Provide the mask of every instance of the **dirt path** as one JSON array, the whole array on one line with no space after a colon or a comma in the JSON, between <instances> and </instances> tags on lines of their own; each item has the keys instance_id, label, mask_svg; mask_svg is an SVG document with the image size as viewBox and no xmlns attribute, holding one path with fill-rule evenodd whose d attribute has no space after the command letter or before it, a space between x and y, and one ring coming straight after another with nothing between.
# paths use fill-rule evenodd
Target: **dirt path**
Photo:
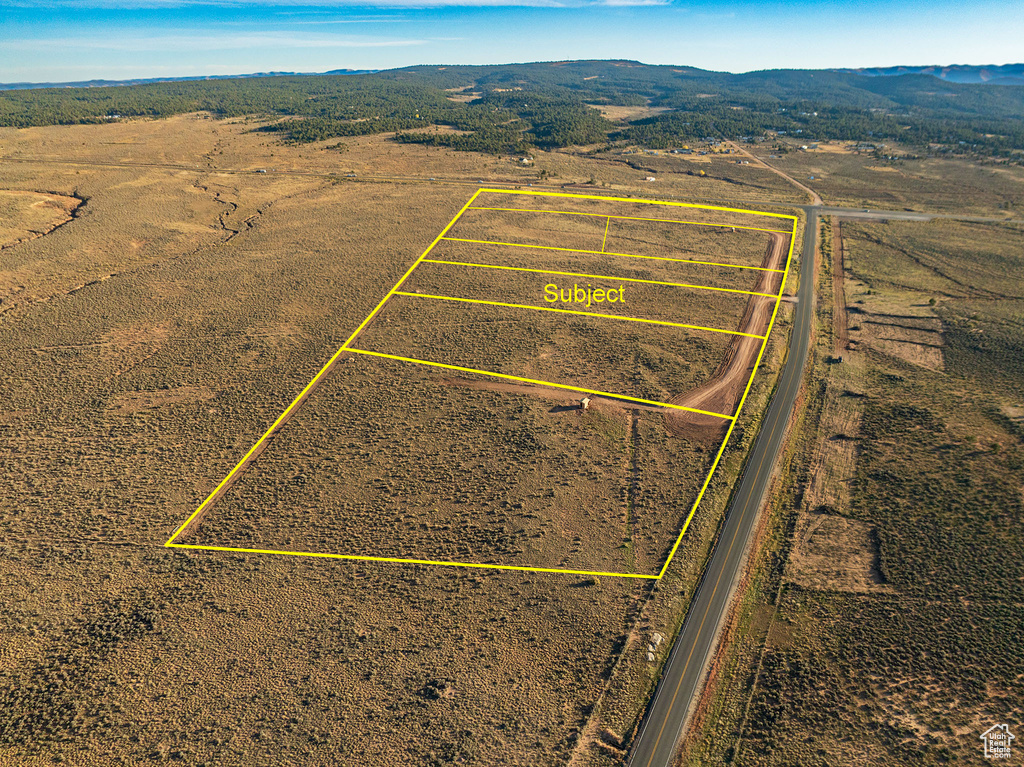
<instances>
[{"instance_id":1,"label":"dirt path","mask_svg":"<svg viewBox=\"0 0 1024 767\"><path fill-rule=\"evenodd\" d=\"M834 321L837 332L834 354L840 356L847 347L849 342L848 323L848 314L846 305L844 284L845 272L844 249L840 220L832 216L833 232L833 276L835 316Z\"/></svg>"},{"instance_id":2,"label":"dirt path","mask_svg":"<svg viewBox=\"0 0 1024 767\"><path fill-rule=\"evenodd\" d=\"M745 336L736 336L730 345L725 357L711 379L704 385L675 396L670 400L671 404L712 412L731 414L740 400L763 343L762 339ZM666 427L672 435L692 437L701 432L717 432L723 424L723 419L694 413L673 413L666 414ZM750 296L738 331L758 335L765 333L775 305L775 299L762 296ZM772 232L762 268L781 269L784 263L788 236ZM762 272L754 291L773 294L777 289L776 282L781 276L776 272Z\"/></svg>"},{"instance_id":3,"label":"dirt path","mask_svg":"<svg viewBox=\"0 0 1024 767\"><path fill-rule=\"evenodd\" d=\"M811 197L813 205L820 206L824 204L817 192L795 179L791 176L769 164L733 142L727 140L725 143L739 153L749 158L759 166L764 168L778 175L805 192Z\"/></svg>"}]
</instances>

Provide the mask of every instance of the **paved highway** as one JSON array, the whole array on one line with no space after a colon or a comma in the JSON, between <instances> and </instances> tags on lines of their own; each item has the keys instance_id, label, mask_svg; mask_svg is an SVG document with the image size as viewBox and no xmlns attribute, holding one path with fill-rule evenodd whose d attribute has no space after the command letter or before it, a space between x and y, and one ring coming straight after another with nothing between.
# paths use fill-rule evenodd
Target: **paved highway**
<instances>
[{"instance_id":1,"label":"paved highway","mask_svg":"<svg viewBox=\"0 0 1024 767\"><path fill-rule=\"evenodd\" d=\"M814 313L814 261L818 216L818 207L806 207L808 214L802 250L799 295L789 352L779 384L749 457L711 558L670 655L644 721L632 747L627 764L631 767L667 767L671 765L693 701L697 697L722 621L747 558L748 543L754 529L798 394L807 357Z\"/></svg>"}]
</instances>

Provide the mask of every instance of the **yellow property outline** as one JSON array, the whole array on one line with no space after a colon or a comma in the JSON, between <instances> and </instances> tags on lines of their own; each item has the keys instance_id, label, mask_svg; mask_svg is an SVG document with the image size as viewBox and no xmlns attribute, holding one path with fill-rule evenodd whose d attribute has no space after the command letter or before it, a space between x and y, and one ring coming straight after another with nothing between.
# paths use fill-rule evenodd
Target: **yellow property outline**
<instances>
[{"instance_id":1,"label":"yellow property outline","mask_svg":"<svg viewBox=\"0 0 1024 767\"><path fill-rule=\"evenodd\" d=\"M634 317L626 315L617 315L555 308L493 301L399 291L395 291L394 295L410 297L485 305L586 316L675 327L763 339L763 336L740 332L702 326L697 326L666 321Z\"/></svg>"},{"instance_id":2,"label":"yellow property outline","mask_svg":"<svg viewBox=\"0 0 1024 767\"><path fill-rule=\"evenodd\" d=\"M445 241L479 244L526 248L589 254L618 256L623 257L697 264L711 266L774 272L781 273L785 270L769 269L761 267L712 262L697 260L650 256L612 252L570 248L506 242L444 237Z\"/></svg>"},{"instance_id":3,"label":"yellow property outline","mask_svg":"<svg viewBox=\"0 0 1024 767\"><path fill-rule=\"evenodd\" d=\"M725 224L706 222L684 221L676 219L666 219L642 217L575 211L559 211L518 208L507 208L480 206L470 206L469 210L483 210L509 212L522 212L603 217L609 219L616 219L686 224L691 225L750 230L788 234L787 230L772 229L742 225ZM641 200L637 202L653 202L651 201ZM606 224L605 235L607 235L608 228ZM616 199L614 198L598 198L602 199Z\"/></svg>"},{"instance_id":4,"label":"yellow property outline","mask_svg":"<svg viewBox=\"0 0 1024 767\"><path fill-rule=\"evenodd\" d=\"M479 188L340 347L234 467L186 520L178 526L164 546L170 548L310 557L349 560L449 566L482 569L521 571L657 580L663 577L676 553L718 466L746 400L759 367L777 315L793 254L798 220L797 216L744 209L687 203L527 190L512 190ZM624 400L673 407L668 403L650 402L633 398L472 369L353 349L348 346L366 327L413 272L426 258L482 192L637 203L744 213L791 220L790 243L785 269L775 270L783 275L769 324L761 345L752 371L734 414L730 416L685 408L679 408L728 419L729 426L697 496L666 559L657 575L461 562L389 557L186 544L175 543L175 539L212 503L222 489L232 481L249 459L274 432L302 403L309 392L327 372L344 352L363 354L476 373L613 397ZM657 260L686 261L682 259L662 258ZM617 255L645 258L649 257L600 253L604 255ZM697 223L672 220L667 220L672 223ZM719 266L737 266L726 264L709 264ZM572 250L561 248L544 248L555 250ZM597 251L573 251L593 253Z\"/></svg>"},{"instance_id":5,"label":"yellow property outline","mask_svg":"<svg viewBox=\"0 0 1024 767\"><path fill-rule=\"evenodd\" d=\"M731 288L727 288L634 278L550 270L489 264L432 259L423 259L421 263L427 263L523 272L577 277L593 279L604 279L622 282L626 281L640 283L714 291L775 298L777 294L770 294Z\"/></svg>"}]
</instances>

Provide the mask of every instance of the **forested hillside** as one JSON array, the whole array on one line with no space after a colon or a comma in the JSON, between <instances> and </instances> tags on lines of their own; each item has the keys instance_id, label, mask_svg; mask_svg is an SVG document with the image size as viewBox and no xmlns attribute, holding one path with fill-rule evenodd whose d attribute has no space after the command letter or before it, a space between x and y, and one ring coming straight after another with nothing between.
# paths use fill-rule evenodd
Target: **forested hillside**
<instances>
[{"instance_id":1,"label":"forested hillside","mask_svg":"<svg viewBox=\"0 0 1024 767\"><path fill-rule=\"evenodd\" d=\"M500 152L610 142L635 143L658 148L704 137L733 138L783 131L810 140L899 140L919 145L942 144L944 151L980 153L1024 160L1024 87L949 83L927 74L871 78L847 72L779 70L732 75L685 67L649 66L634 62L586 61L474 67L421 66L360 75L317 75L158 83L117 87L32 89L0 92L0 125L17 127L94 122L140 116L162 117L185 112L208 111L220 117L243 116L290 118L267 126L287 140L305 142L353 135L394 132L398 141L449 145L458 149ZM666 111L631 122L610 122L594 107L605 105L658 107ZM448 126L458 132L409 131L434 125Z\"/></svg>"}]
</instances>

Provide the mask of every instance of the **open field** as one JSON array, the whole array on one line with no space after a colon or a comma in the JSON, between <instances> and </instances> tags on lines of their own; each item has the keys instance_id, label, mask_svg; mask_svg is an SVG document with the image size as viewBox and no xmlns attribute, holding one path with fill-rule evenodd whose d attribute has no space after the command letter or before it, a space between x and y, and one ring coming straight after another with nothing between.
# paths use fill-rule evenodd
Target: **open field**
<instances>
[{"instance_id":1,"label":"open field","mask_svg":"<svg viewBox=\"0 0 1024 767\"><path fill-rule=\"evenodd\" d=\"M1019 211L1024 209L1024 167L999 165L985 166L964 160L934 158L894 160L878 160L869 154L815 150L793 151L776 158L768 159L769 151L763 148L751 148L758 156L817 191L827 203L895 210L905 209L991 216L1019 216ZM886 142L885 154L902 152L901 147Z\"/></svg>"},{"instance_id":2,"label":"open field","mask_svg":"<svg viewBox=\"0 0 1024 767\"><path fill-rule=\"evenodd\" d=\"M20 243L48 234L56 228L70 221L81 200L69 196L30 192L0 190L0 248L8 248Z\"/></svg>"},{"instance_id":3,"label":"open field","mask_svg":"<svg viewBox=\"0 0 1024 767\"><path fill-rule=\"evenodd\" d=\"M549 270L581 274L592 274L638 280L647 280L697 286L709 286L754 292L762 273L756 268L737 268L729 263L705 262L710 250L703 250L690 253L677 253L679 261L658 257L639 257L634 254L615 254L595 252L557 251L538 246L493 245L445 239L438 243L430 255L430 261L449 261L463 264L502 265L525 269ZM761 237L760 256L763 261L767 237ZM768 287L776 287L781 275L780 271L774 284Z\"/></svg>"},{"instance_id":4,"label":"open field","mask_svg":"<svg viewBox=\"0 0 1024 767\"><path fill-rule=\"evenodd\" d=\"M657 402L668 401L679 388L693 388L711 377L729 346L732 336L599 318L562 316L503 307L456 307L450 310L445 303L399 296L385 309L371 328L359 336L357 349L488 371ZM410 334L409 326L433 320L423 331Z\"/></svg>"},{"instance_id":5,"label":"open field","mask_svg":"<svg viewBox=\"0 0 1024 767\"><path fill-rule=\"evenodd\" d=\"M788 492L779 493L768 533L769 542L736 620L742 636L722 661L730 680L717 690L702 729L690 744L686 764L703 764L722 758L745 764L985 764L978 736L994 722L1019 722L1024 712L1019 676L1024 573L1020 562L1024 444L1019 426L1008 416L1024 396L1020 365L1020 232L1017 227L946 222L871 224L842 223L849 342L837 362L832 345L839 334L830 302L833 276L827 268L820 289L824 333L818 339L818 365L808 385L808 411L785 467ZM916 328L921 337L884 341L892 323ZM908 347L929 343L929 355L911 353Z\"/></svg>"},{"instance_id":6,"label":"open field","mask_svg":"<svg viewBox=\"0 0 1024 767\"><path fill-rule=\"evenodd\" d=\"M631 573L666 565L678 530L685 530L722 451L716 447L748 388L778 301L778 295L635 281L629 284L629 312L592 313L589 301L573 310L546 306L537 293L539 271L494 264L488 269L430 259L434 245L446 238L475 244L475 238L459 238L466 211L493 216L481 237L486 243L513 240L507 229L523 226L509 208L473 204L478 197L502 197L487 191L475 195L331 359L353 364L326 367L167 543L253 550L554 569L582 573ZM592 221L590 213L563 211L569 204L603 204L606 234L612 220L608 202L536 193L530 218L547 217L533 236L573 237ZM773 231L759 269L761 291L779 283L789 240ZM667 218L672 215L721 217L721 211L647 205L661 218L646 220L655 228L700 226ZM552 403L550 390L609 393L592 412ZM708 330L682 323L696 298L698 310L735 329ZM367 549L360 530L364 525L378 537L382 520L395 529ZM341 378L340 390L320 397L321 377ZM401 401L399 427L392 435L381 431ZM312 408L302 427L279 434L306 407ZM377 443L393 460L377 469L377 453L365 447ZM471 374L468 380L437 379L439 369ZM712 410L666 402L690 395ZM477 374L505 381L502 387L478 385ZM654 500L643 489L677 486ZM360 376L368 355L385 361ZM606 292L624 306L624 288L612 288ZM715 349L705 337L731 338ZM299 454L312 463L296 469ZM584 531L586 518L594 519L593 531ZM469 226L481 228L480 216L473 216Z\"/></svg>"},{"instance_id":7,"label":"open field","mask_svg":"<svg viewBox=\"0 0 1024 767\"><path fill-rule=\"evenodd\" d=\"M558 568L589 571L657 573L683 523L713 457L699 445L687 445L666 435L661 414L604 401L585 413L558 400L521 392L500 392L450 384L435 368L358 356L331 376L261 456L208 512L205 521L180 543Z\"/></svg>"},{"instance_id":8,"label":"open field","mask_svg":"<svg viewBox=\"0 0 1024 767\"><path fill-rule=\"evenodd\" d=\"M346 159L368 167L491 177L495 159L369 138L352 141L346 153L278 146L242 123L187 117L99 126L4 131L5 155L42 156L49 162L4 162L5 188L20 192L47 190L85 199L73 220L45 235L4 250L0 342L9 355L0 377L0 455L6 478L0 515L0 578L8 591L0 619L0 764L142 764L176 760L188 764L517 765L604 764L609 752L595 745L597 720L624 733L636 719L659 666L644 656L651 631L674 631L782 356L787 320L784 306L730 448L660 587L608 578L518 573L475 573L450 569L170 550L161 545L392 286L466 198L433 183L348 183L320 175L235 173L232 167L343 170ZM657 568L691 482L688 470L709 460L705 444L680 452L657 412L638 407L629 426L625 409L598 400L584 419L558 395L491 389L492 380L357 357L341 366L265 454L288 447L289 461L252 467L274 481L257 491L263 499L322 477L325 489L360 513L390 490L377 481L354 495L324 458L360 439L376 464L360 467L399 491L423 445L403 423L431 418L462 446L454 427L471 412L478 450L461 456L496 473L522 470L494 459L499 445L554 445L549 474L511 488L520 496L485 502L504 535L471 540L482 548L544 547L544 556ZM282 542L344 533L320 506L318 529L299 506L281 509L278 525L253 525L255 533ZM445 547L442 527L456 525L468 504L452 503L431 531L406 523L410 543ZM246 475L210 526L251 517ZM623 521L622 481L630 476L645 507ZM545 520L527 516L541 507L548 489L567 502ZM614 275L659 278L655 262L631 263ZM416 392L429 393L438 406L403 405ZM611 501L601 519L589 512L598 495ZM494 412L523 409L498 429ZM357 544L382 543L365 527ZM352 418L357 393L366 407Z\"/></svg>"},{"instance_id":9,"label":"open field","mask_svg":"<svg viewBox=\"0 0 1024 767\"><path fill-rule=\"evenodd\" d=\"M723 155L698 166L708 174L703 177L693 175L695 165L675 156L638 158L604 154L592 155L571 150L532 151L533 163L524 167L516 156L494 156L415 144L394 143L389 134L331 139L298 146L283 144L271 134L256 132L266 122L240 118L217 120L201 113L151 120L141 118L103 125L58 126L22 129L0 128L9 170L28 160L66 167L72 162L71 173L83 174L96 164L175 165L190 169L253 173L263 169L269 174L328 174L364 176L414 175L424 179L545 184L553 186L592 183L592 192L606 195L610 189L648 198L679 196L696 200L741 199L754 208L767 202L793 202L801 199L784 180L757 166L739 166ZM646 181L653 171L658 175L655 184ZM648 167L648 163L658 164L658 171Z\"/></svg>"}]
</instances>

